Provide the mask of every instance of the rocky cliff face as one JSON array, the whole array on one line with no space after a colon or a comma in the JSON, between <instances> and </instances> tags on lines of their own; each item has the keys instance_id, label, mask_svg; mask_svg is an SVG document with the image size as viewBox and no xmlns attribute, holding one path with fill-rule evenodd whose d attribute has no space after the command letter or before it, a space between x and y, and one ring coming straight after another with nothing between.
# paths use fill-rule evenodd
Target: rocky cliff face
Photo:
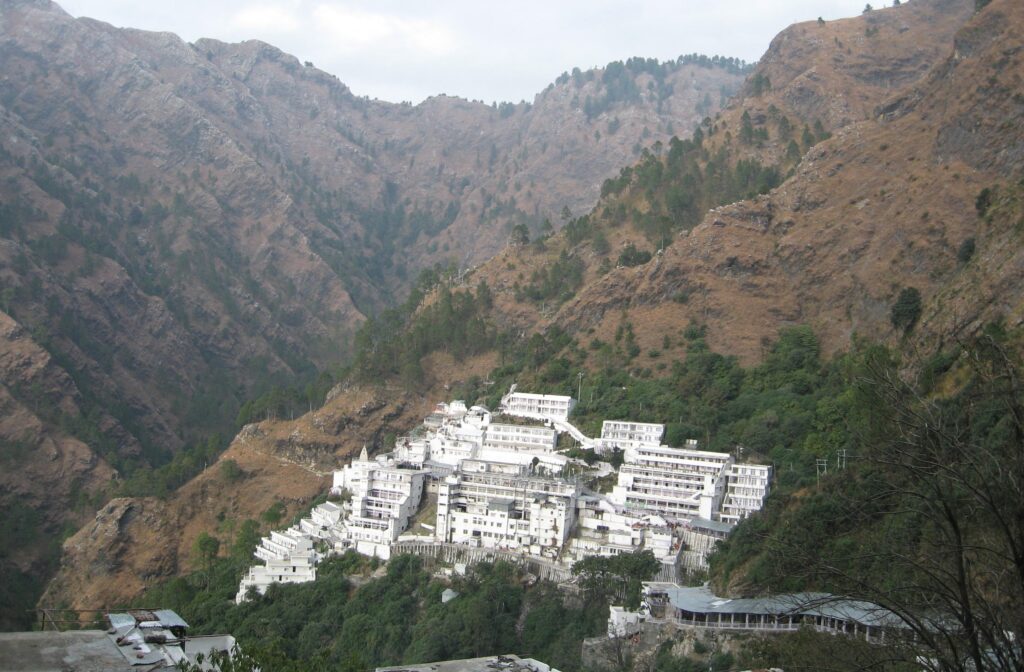
<instances>
[{"instance_id":1,"label":"rocky cliff face","mask_svg":"<svg viewBox=\"0 0 1024 672\"><path fill-rule=\"evenodd\" d=\"M0 553L0 601L27 609L34 585L54 570L59 556L58 541L67 530L89 520L103 490L116 472L90 447L61 428L81 423L83 416L80 393L74 383L43 349L34 342L26 330L4 313L0 313L0 509L3 513L4 545ZM23 627L25 614L5 610L0 613L0 629ZM110 416L101 416L96 420L109 431L131 438Z\"/></svg>"}]
</instances>

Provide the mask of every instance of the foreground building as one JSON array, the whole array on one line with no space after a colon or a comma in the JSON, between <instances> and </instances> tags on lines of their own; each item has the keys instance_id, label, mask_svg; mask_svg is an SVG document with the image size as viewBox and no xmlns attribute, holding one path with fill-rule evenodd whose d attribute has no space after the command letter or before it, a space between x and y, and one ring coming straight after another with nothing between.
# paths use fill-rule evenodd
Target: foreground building
<instances>
[{"instance_id":1,"label":"foreground building","mask_svg":"<svg viewBox=\"0 0 1024 672\"><path fill-rule=\"evenodd\" d=\"M895 614L872 603L842 598L824 593L800 593L761 598L733 599L716 597L706 586L690 587L661 582L644 582L642 605L636 612L611 606L607 634L614 637L628 636L640 630L643 623L670 624L682 628L772 633L793 632L805 626L821 632L861 637L868 641L882 641L886 630L901 627L901 622Z\"/></svg>"},{"instance_id":2,"label":"foreground building","mask_svg":"<svg viewBox=\"0 0 1024 672\"><path fill-rule=\"evenodd\" d=\"M0 633L0 666L5 672L73 670L77 672L129 672L179 669L180 664L197 665L199 656L206 657L213 651L230 653L235 648L235 639L230 635L191 636L187 623L172 610L132 610L126 613L111 613L106 615L108 630L82 630L60 631L44 629L40 631Z\"/></svg>"}]
</instances>

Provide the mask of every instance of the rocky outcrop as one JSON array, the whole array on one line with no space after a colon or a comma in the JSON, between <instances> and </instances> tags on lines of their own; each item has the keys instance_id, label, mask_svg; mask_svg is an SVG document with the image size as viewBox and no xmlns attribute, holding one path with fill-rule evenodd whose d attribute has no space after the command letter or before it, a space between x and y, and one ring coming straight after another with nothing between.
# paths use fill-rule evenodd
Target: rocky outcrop
<instances>
[{"instance_id":1,"label":"rocky outcrop","mask_svg":"<svg viewBox=\"0 0 1024 672\"><path fill-rule=\"evenodd\" d=\"M952 36L971 16L973 3L956 0L928 0L921 3L907 3L888 11L871 11L857 17L825 22L808 20L789 27L776 37L759 63L758 72L779 100L802 119L812 123L818 119L829 129L872 118L880 102L913 85L929 74L933 67L948 56ZM749 83L747 93L752 93Z\"/></svg>"}]
</instances>

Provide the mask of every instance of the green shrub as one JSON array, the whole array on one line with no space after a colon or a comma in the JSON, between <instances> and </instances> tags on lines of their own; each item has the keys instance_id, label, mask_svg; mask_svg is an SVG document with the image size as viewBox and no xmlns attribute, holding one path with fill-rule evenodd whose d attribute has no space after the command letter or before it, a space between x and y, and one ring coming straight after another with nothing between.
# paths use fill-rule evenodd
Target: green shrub
<instances>
[{"instance_id":1,"label":"green shrub","mask_svg":"<svg viewBox=\"0 0 1024 672\"><path fill-rule=\"evenodd\" d=\"M891 310L891 322L894 327L901 330L905 333L909 332L916 324L922 313L922 299L919 290L913 287L903 288Z\"/></svg>"}]
</instances>

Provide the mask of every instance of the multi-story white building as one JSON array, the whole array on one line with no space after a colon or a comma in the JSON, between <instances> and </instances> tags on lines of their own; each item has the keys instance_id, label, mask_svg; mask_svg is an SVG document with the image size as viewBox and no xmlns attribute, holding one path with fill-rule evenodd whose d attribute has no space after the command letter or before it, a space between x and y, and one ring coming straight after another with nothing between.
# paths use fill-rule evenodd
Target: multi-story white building
<instances>
[{"instance_id":1,"label":"multi-story white building","mask_svg":"<svg viewBox=\"0 0 1024 672\"><path fill-rule=\"evenodd\" d=\"M623 421L604 421L600 439L589 438L567 420L574 403L570 397L518 393L514 386L501 402L505 413L544 422L544 426L511 420L496 423L487 409L457 401L437 405L423 425L398 441L393 452L370 460L365 447L357 459L334 475L332 493L349 495L340 506L330 501L314 508L310 516L288 530L272 532L255 552L267 565L252 568L239 589L239 600L252 585L263 592L270 583L312 580L320 552L353 550L388 560L395 544L409 527L427 492L437 497L435 528L426 524L403 539L423 544L433 541L520 552L569 562L593 555L608 556L648 549L662 562L661 576L675 577L679 568L702 569L707 554L737 521L762 508L771 476L771 467L736 463L730 454L698 450L696 440L679 449L661 445L664 425ZM559 477L572 460L557 450L559 433L566 432L583 448L624 450L624 461L611 495L582 495L578 482Z\"/></svg>"},{"instance_id":2,"label":"multi-story white building","mask_svg":"<svg viewBox=\"0 0 1024 672\"><path fill-rule=\"evenodd\" d=\"M770 466L749 464L732 464L728 476L727 488L719 517L721 521L734 524L762 508L769 491L772 470Z\"/></svg>"},{"instance_id":3,"label":"multi-story white building","mask_svg":"<svg viewBox=\"0 0 1024 672\"><path fill-rule=\"evenodd\" d=\"M293 530L312 539L331 541L335 538L334 532L344 516L342 507L332 502L324 502L313 508L309 518L303 518Z\"/></svg>"},{"instance_id":4,"label":"multi-story white building","mask_svg":"<svg viewBox=\"0 0 1024 672\"><path fill-rule=\"evenodd\" d=\"M694 442L688 442L688 448L673 448L665 446L639 445L626 449L623 464L619 469L618 483L609 497L612 502L630 511L656 512L671 519L712 518L719 510L725 491L727 476L733 460L729 454L697 450Z\"/></svg>"},{"instance_id":5,"label":"multi-story white building","mask_svg":"<svg viewBox=\"0 0 1024 672\"><path fill-rule=\"evenodd\" d=\"M498 423L493 422L487 425L483 443L484 447L519 452L550 453L555 451L557 440L557 432L552 428L541 426Z\"/></svg>"},{"instance_id":6,"label":"multi-story white building","mask_svg":"<svg viewBox=\"0 0 1024 672\"><path fill-rule=\"evenodd\" d=\"M501 412L511 415L537 419L552 419L566 421L575 404L575 400L568 396L550 395L516 392L514 385L509 393L501 399Z\"/></svg>"},{"instance_id":7,"label":"multi-story white building","mask_svg":"<svg viewBox=\"0 0 1024 672\"><path fill-rule=\"evenodd\" d=\"M620 511L604 496L584 495L579 498L576 531L570 541L569 553L576 561L592 555L611 556L640 550L643 542L643 532L637 518Z\"/></svg>"},{"instance_id":8,"label":"multi-story white building","mask_svg":"<svg viewBox=\"0 0 1024 672\"><path fill-rule=\"evenodd\" d=\"M368 459L365 446L359 458L334 475L334 491L339 492L344 488L352 494L348 506L348 515L344 521L345 538L340 545L349 546L361 553L386 559L390 557L390 547L407 528L420 505L428 472L422 469L408 468L394 461Z\"/></svg>"},{"instance_id":9,"label":"multi-story white building","mask_svg":"<svg viewBox=\"0 0 1024 672\"><path fill-rule=\"evenodd\" d=\"M531 473L524 465L476 460L465 460L458 470L443 480L438 491L436 535L439 541L491 548L520 549L536 555L552 557L561 549L575 523L576 501L580 491L578 483Z\"/></svg>"},{"instance_id":10,"label":"multi-story white building","mask_svg":"<svg viewBox=\"0 0 1024 672\"><path fill-rule=\"evenodd\" d=\"M603 421L601 435L596 444L597 451L604 453L618 448L623 450L640 445L660 445L665 429L664 424L642 423L627 421Z\"/></svg>"},{"instance_id":11,"label":"multi-story white building","mask_svg":"<svg viewBox=\"0 0 1024 672\"><path fill-rule=\"evenodd\" d=\"M574 560L581 560L590 556L611 556L649 549L666 568L667 575L674 575L674 569L678 564L682 544L677 530L668 524L664 518L655 514L640 514L623 510L602 496L584 495L579 498L577 528L569 542L567 555Z\"/></svg>"},{"instance_id":12,"label":"multi-story white building","mask_svg":"<svg viewBox=\"0 0 1024 672\"><path fill-rule=\"evenodd\" d=\"M557 432L549 427L496 423L492 423L487 426L483 444L475 457L488 461L513 463L530 467L536 471L554 474L560 473L569 461L566 456L556 453Z\"/></svg>"},{"instance_id":13,"label":"multi-story white building","mask_svg":"<svg viewBox=\"0 0 1024 672\"><path fill-rule=\"evenodd\" d=\"M296 552L285 558L268 560L265 565L258 565L251 567L241 581L239 590L236 596L236 603L240 604L245 601L249 589L254 587L262 596L272 583L301 583L315 580L318 556L312 551Z\"/></svg>"},{"instance_id":14,"label":"multi-story white building","mask_svg":"<svg viewBox=\"0 0 1024 672\"><path fill-rule=\"evenodd\" d=\"M309 552L313 551L312 539L292 529L282 531L271 531L269 535L261 540L261 544L255 550L254 555L258 558L267 562L278 560L287 560L292 554Z\"/></svg>"},{"instance_id":15,"label":"multi-story white building","mask_svg":"<svg viewBox=\"0 0 1024 672\"><path fill-rule=\"evenodd\" d=\"M253 554L266 564L253 566L242 580L236 599L239 603L243 601L249 588L256 587L260 594L264 594L268 585L276 582L297 583L315 580L315 567L322 557L315 545L317 541L325 541L330 548L340 539L344 529L342 522L343 509L333 502L324 502L313 508L310 517L302 519L297 525L282 531L272 531L260 541Z\"/></svg>"}]
</instances>

